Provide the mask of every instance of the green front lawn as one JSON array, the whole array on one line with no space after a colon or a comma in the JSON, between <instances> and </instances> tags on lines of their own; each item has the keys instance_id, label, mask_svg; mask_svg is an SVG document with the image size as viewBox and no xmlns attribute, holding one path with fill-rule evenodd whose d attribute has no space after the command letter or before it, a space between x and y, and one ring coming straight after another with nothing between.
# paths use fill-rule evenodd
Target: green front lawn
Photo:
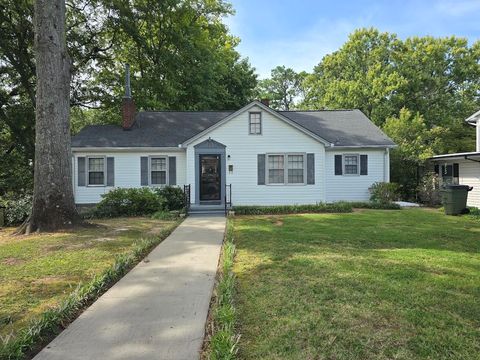
<instances>
[{"instance_id":1,"label":"green front lawn","mask_svg":"<svg viewBox=\"0 0 480 360\"><path fill-rule=\"evenodd\" d=\"M178 221L162 221L139 217L137 218L120 218L94 221L99 226L63 233L34 235L28 236L11 236L13 228L0 230L0 336L4 338L10 336L14 336L17 331L40 313L57 304L81 282L91 280L94 275L99 274L113 264L116 255L129 251L135 242L143 238L156 236L163 237L177 225Z\"/></svg>"},{"instance_id":2,"label":"green front lawn","mask_svg":"<svg viewBox=\"0 0 480 360\"><path fill-rule=\"evenodd\" d=\"M254 216L234 218L234 236L237 249L234 271L237 276L237 291L238 329L241 335L239 358L251 359L478 359L480 350L480 221L467 217L447 217L437 210L412 209L397 211L366 210L347 214L319 214L280 216Z\"/></svg>"}]
</instances>

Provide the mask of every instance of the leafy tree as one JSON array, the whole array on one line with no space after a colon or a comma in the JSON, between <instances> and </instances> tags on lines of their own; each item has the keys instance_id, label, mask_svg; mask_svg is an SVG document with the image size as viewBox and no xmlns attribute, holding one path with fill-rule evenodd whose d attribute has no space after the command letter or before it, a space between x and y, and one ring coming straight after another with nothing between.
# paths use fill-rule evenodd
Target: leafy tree
<instances>
[{"instance_id":1,"label":"leafy tree","mask_svg":"<svg viewBox=\"0 0 480 360\"><path fill-rule=\"evenodd\" d=\"M306 80L306 96L303 106L310 108L358 108L386 131L400 146L392 152L392 180L402 184L405 197L414 197L419 170L427 158L436 153L467 151L474 150L474 132L465 124L464 119L480 107L480 41L469 45L466 39L451 37L446 38L416 37L400 40L395 34L381 33L375 29L360 29L351 34L347 42L337 51L325 57Z\"/></svg>"},{"instance_id":2,"label":"leafy tree","mask_svg":"<svg viewBox=\"0 0 480 360\"><path fill-rule=\"evenodd\" d=\"M296 104L303 95L303 89L302 85L306 76L306 72L296 73L293 69L282 66L278 66L271 70L271 77L258 82L256 92L259 98L265 98L270 100L270 106L275 109L280 110L290 110L296 107Z\"/></svg>"},{"instance_id":3,"label":"leafy tree","mask_svg":"<svg viewBox=\"0 0 480 360\"><path fill-rule=\"evenodd\" d=\"M408 81L400 75L393 62L393 55L402 42L394 34L382 33L375 29L360 29L351 34L347 42L337 51L324 57L320 63L315 67L313 73L306 79L306 96L303 106L309 108L323 109L350 108L356 108L362 110L376 125L382 125L387 117L396 114L396 110L392 102L392 98L400 87Z\"/></svg>"},{"instance_id":4,"label":"leafy tree","mask_svg":"<svg viewBox=\"0 0 480 360\"><path fill-rule=\"evenodd\" d=\"M169 0L165 1L147 0L132 1L124 0L66 0L66 43L72 62L71 67L70 100L72 108L72 131L76 132L86 124L120 122L120 103L123 93L123 64L130 61L133 71L132 81L138 109L234 109L242 106L252 98L256 82L254 71L247 59L242 59L235 49L239 40L228 33L221 19L232 12L231 6L221 0ZM0 30L2 34L0 42L0 160L4 163L14 164L15 169L0 167L0 194L19 187L14 184L7 186L12 173L32 174L35 149L35 111L36 71L33 50L33 0L1 0L0 5ZM27 181L20 187L28 187L32 183ZM18 180L27 178L21 175Z\"/></svg>"},{"instance_id":5,"label":"leafy tree","mask_svg":"<svg viewBox=\"0 0 480 360\"><path fill-rule=\"evenodd\" d=\"M112 20L118 37L115 43L113 61L99 72L98 81L108 87L113 98L119 100L123 89L118 74L122 73L123 63L129 62L133 70L132 79L132 86L137 106L142 109L163 109L196 110L237 108L244 105L249 99L256 84L256 77L248 62L241 59L235 48L240 40L230 35L222 21L223 17L232 13L231 6L220 0L188 0L180 2L176 0L159 1L153 0L141 0L133 2L126 0L109 0L105 2L113 12Z\"/></svg>"}]
</instances>

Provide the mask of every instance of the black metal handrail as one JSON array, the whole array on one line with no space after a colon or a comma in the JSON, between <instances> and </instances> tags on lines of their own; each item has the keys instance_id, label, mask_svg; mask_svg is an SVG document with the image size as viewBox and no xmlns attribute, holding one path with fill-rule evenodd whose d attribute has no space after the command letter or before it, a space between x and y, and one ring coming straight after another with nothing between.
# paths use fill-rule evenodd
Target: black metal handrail
<instances>
[{"instance_id":1,"label":"black metal handrail","mask_svg":"<svg viewBox=\"0 0 480 360\"><path fill-rule=\"evenodd\" d=\"M225 215L229 214L228 213L228 208L229 210L232 206L232 184L228 184L230 185L225 185L225 197L224 201L225 209Z\"/></svg>"},{"instance_id":2,"label":"black metal handrail","mask_svg":"<svg viewBox=\"0 0 480 360\"><path fill-rule=\"evenodd\" d=\"M190 209L191 201L190 192L191 194L191 186L189 183L188 185L184 185L184 204L186 215L188 215Z\"/></svg>"}]
</instances>

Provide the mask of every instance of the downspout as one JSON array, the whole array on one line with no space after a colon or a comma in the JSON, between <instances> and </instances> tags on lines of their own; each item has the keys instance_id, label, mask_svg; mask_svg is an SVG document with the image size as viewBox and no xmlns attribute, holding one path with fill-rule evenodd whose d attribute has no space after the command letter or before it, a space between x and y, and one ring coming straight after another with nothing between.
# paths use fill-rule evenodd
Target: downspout
<instances>
[{"instance_id":1,"label":"downspout","mask_svg":"<svg viewBox=\"0 0 480 360\"><path fill-rule=\"evenodd\" d=\"M479 152L480 152L480 120L477 119L476 126L476 151Z\"/></svg>"},{"instance_id":2,"label":"downspout","mask_svg":"<svg viewBox=\"0 0 480 360\"><path fill-rule=\"evenodd\" d=\"M384 159L384 182L390 182L390 169L389 152L389 148L385 148Z\"/></svg>"}]
</instances>

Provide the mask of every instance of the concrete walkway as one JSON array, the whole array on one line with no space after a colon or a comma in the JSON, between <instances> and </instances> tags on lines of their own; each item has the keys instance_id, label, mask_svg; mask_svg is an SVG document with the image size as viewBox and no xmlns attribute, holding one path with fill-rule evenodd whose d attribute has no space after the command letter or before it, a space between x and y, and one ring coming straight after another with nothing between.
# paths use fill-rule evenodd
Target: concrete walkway
<instances>
[{"instance_id":1,"label":"concrete walkway","mask_svg":"<svg viewBox=\"0 0 480 360\"><path fill-rule=\"evenodd\" d=\"M38 360L52 360L87 359L91 360L144 359L198 359L204 335L204 328L214 283L219 256L225 228L225 217L203 216L188 218L166 239L149 254L146 260L138 265L100 298L33 359Z\"/></svg>"}]
</instances>

